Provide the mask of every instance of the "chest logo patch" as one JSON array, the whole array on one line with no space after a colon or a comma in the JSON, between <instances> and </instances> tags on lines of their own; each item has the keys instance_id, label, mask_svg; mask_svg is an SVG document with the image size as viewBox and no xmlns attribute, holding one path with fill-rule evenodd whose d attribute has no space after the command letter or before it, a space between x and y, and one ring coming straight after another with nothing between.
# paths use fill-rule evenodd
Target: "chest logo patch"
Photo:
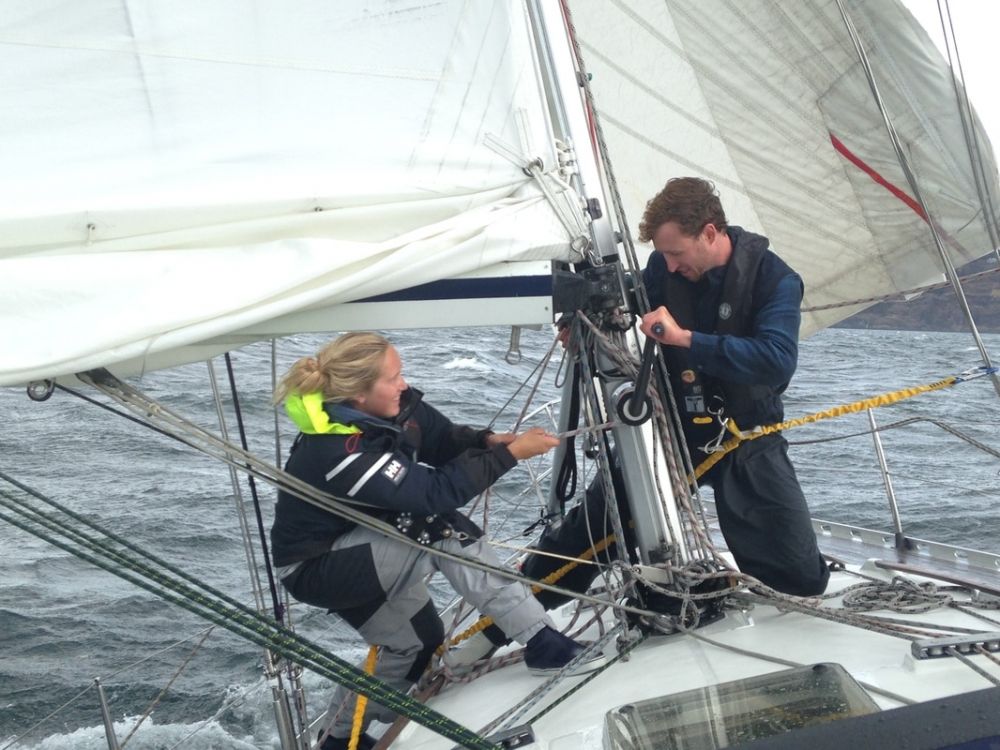
<instances>
[{"instance_id":1,"label":"chest logo patch","mask_svg":"<svg viewBox=\"0 0 1000 750\"><path fill-rule=\"evenodd\" d=\"M720 319L727 320L731 317L732 313L732 309L729 303L723 302L719 307L718 314Z\"/></svg>"},{"instance_id":2,"label":"chest logo patch","mask_svg":"<svg viewBox=\"0 0 1000 750\"><path fill-rule=\"evenodd\" d=\"M389 461L387 465L382 469L381 474L394 484L398 486L406 474L407 468L399 461L394 459Z\"/></svg>"}]
</instances>

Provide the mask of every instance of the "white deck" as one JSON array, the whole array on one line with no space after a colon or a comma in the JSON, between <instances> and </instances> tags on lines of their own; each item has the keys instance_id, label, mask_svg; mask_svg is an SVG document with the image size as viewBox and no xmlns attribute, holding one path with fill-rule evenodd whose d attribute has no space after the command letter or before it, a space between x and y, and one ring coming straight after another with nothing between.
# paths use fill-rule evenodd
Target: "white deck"
<instances>
[{"instance_id":1,"label":"white deck","mask_svg":"<svg viewBox=\"0 0 1000 750\"><path fill-rule=\"evenodd\" d=\"M694 635L653 636L591 680L561 704L539 718L532 718L557 698L583 683L587 677L568 678L512 723L512 727L530 722L536 742L529 747L563 750L574 748L601 748L605 713L623 704L719 684L789 668L770 657L803 665L830 662L841 664L884 710L904 705L878 689L917 703L990 687L992 683L954 657L919 660L912 655L910 640L792 612L781 612L771 605L756 605L749 609L729 612L725 618L697 630ZM468 728L479 731L543 684L518 662L482 676L469 684L449 685L428 704ZM871 613L902 620L985 631L1000 629L976 617L949 607L914 615L883 611ZM451 748L455 744L411 722L393 746L403 748ZM828 592L839 591L865 580L854 573L860 566L850 565L848 570L832 574ZM889 581L894 573L869 562L859 568L865 575ZM981 654L970 658L989 673L1000 679L1000 667ZM824 607L841 612L839 596L825 601ZM735 653L722 645L745 650L747 654ZM873 549L858 541L855 550ZM613 641L604 651L614 655Z\"/></svg>"}]
</instances>

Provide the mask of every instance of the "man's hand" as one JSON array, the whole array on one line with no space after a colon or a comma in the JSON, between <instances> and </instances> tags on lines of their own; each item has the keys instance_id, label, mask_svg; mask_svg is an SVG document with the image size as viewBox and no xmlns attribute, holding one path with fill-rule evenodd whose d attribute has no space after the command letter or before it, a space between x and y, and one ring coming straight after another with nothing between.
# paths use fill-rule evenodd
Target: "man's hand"
<instances>
[{"instance_id":1,"label":"man's hand","mask_svg":"<svg viewBox=\"0 0 1000 750\"><path fill-rule=\"evenodd\" d=\"M564 315L556 324L557 328L557 339L564 350L568 350L571 327L573 322L572 318Z\"/></svg>"},{"instance_id":2,"label":"man's hand","mask_svg":"<svg viewBox=\"0 0 1000 750\"><path fill-rule=\"evenodd\" d=\"M690 349L692 336L691 331L681 328L666 308L662 306L644 315L640 324L640 330L647 336L663 344L672 345ZM653 328L657 325L661 326L662 332L654 333Z\"/></svg>"}]
</instances>

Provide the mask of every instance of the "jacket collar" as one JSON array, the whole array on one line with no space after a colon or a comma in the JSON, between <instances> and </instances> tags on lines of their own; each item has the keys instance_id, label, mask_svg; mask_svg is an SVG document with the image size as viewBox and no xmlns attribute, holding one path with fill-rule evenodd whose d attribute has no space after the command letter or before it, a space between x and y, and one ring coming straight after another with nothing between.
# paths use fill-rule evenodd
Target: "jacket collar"
<instances>
[{"instance_id":1,"label":"jacket collar","mask_svg":"<svg viewBox=\"0 0 1000 750\"><path fill-rule=\"evenodd\" d=\"M423 396L422 392L412 387L402 394L400 413L392 421L370 415L355 408L346 403L325 403L321 391L305 394L293 394L285 399L285 411L302 433L309 434L354 434L362 431L359 425L366 425L397 430L410 418Z\"/></svg>"}]
</instances>

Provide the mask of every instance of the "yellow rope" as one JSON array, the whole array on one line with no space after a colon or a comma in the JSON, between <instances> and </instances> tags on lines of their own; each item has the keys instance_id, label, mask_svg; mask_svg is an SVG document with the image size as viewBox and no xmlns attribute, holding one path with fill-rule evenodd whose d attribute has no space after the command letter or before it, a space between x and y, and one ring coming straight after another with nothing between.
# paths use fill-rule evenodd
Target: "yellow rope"
<instances>
[{"instance_id":1,"label":"yellow rope","mask_svg":"<svg viewBox=\"0 0 1000 750\"><path fill-rule=\"evenodd\" d=\"M357 750L359 744L362 731L364 714L367 702L367 697L358 693L354 714L352 729L348 745L349 750ZM377 659L378 650L376 646L372 645L369 650L365 665L365 670L367 674L371 675L374 671Z\"/></svg>"},{"instance_id":2,"label":"yellow rope","mask_svg":"<svg viewBox=\"0 0 1000 750\"><path fill-rule=\"evenodd\" d=\"M567 563L555 571L543 578L541 582L547 584L554 584L565 575L578 566L581 562L589 560L615 542L615 535L609 535L578 555L578 559ZM532 593L538 593L542 588L536 585L532 587Z\"/></svg>"},{"instance_id":3,"label":"yellow rope","mask_svg":"<svg viewBox=\"0 0 1000 750\"><path fill-rule=\"evenodd\" d=\"M769 434L822 420L873 408L889 405L920 394L945 388L961 382L957 376L952 376L930 384L906 388L861 400L850 404L835 407L802 417L766 426L750 433L742 433L730 419L726 426L734 436L724 443L694 470L694 479L698 479L726 455L744 442Z\"/></svg>"}]
</instances>

